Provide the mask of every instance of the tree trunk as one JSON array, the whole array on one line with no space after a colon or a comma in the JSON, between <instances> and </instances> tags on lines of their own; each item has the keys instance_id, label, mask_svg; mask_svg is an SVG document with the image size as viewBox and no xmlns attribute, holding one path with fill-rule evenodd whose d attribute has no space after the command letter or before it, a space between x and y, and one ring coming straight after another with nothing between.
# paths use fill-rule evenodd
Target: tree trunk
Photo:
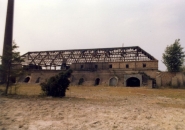
<instances>
[{"instance_id":1,"label":"tree trunk","mask_svg":"<svg viewBox=\"0 0 185 130\"><path fill-rule=\"evenodd\" d=\"M11 63L8 68L7 78L6 83L5 95L9 94L8 93L9 84L10 80L10 73Z\"/></svg>"},{"instance_id":2,"label":"tree trunk","mask_svg":"<svg viewBox=\"0 0 185 130\"><path fill-rule=\"evenodd\" d=\"M8 75L8 79L6 83L5 95L9 94L8 93L9 83L9 77Z\"/></svg>"}]
</instances>

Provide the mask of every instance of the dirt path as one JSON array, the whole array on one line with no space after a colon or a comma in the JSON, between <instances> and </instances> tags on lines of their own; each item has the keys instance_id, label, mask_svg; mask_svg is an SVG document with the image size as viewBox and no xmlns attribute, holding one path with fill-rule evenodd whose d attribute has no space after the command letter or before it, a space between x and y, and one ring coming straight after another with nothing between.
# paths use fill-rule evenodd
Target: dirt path
<instances>
[{"instance_id":1,"label":"dirt path","mask_svg":"<svg viewBox=\"0 0 185 130\"><path fill-rule=\"evenodd\" d=\"M94 93L95 92L89 89L85 89L82 93L75 93L76 90L68 92L66 98L36 97L15 96L9 97L0 97L0 130L66 130L185 130L185 100L177 98L176 99L157 95L147 95L138 93L127 95L129 94L121 95L107 94L106 91Z\"/></svg>"}]
</instances>

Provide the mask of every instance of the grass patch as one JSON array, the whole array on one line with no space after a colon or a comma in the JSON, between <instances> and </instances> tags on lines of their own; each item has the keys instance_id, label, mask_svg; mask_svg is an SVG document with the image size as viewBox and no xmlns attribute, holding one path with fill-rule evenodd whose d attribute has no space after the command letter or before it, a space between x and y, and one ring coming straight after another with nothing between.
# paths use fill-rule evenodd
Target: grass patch
<instances>
[{"instance_id":1,"label":"grass patch","mask_svg":"<svg viewBox=\"0 0 185 130\"><path fill-rule=\"evenodd\" d=\"M41 92L41 88L39 84L28 84L22 83L20 84L16 84L10 87L9 88L8 93L10 94L25 95L29 96L36 95L41 95L42 91ZM0 90L4 91L5 90L5 86L4 85L0 85Z\"/></svg>"},{"instance_id":2,"label":"grass patch","mask_svg":"<svg viewBox=\"0 0 185 130\"><path fill-rule=\"evenodd\" d=\"M155 89L145 88L139 87L141 88L135 87L137 88L120 87L101 87L97 86L99 87L69 87L71 93L75 93L81 95L100 95L105 96L103 95L112 96L137 96L135 95L142 96L159 96L171 98L185 99L185 90L183 89ZM69 95L69 90L68 93Z\"/></svg>"},{"instance_id":3,"label":"grass patch","mask_svg":"<svg viewBox=\"0 0 185 130\"><path fill-rule=\"evenodd\" d=\"M112 97L119 96L117 97L134 96L158 96L171 98L180 99L185 99L185 90L183 89L153 89L141 87L132 88L126 87L116 87L94 86L90 87L80 86L70 86L69 89L66 94L67 97L76 97L80 98L87 97L91 97L91 96L99 98L102 97ZM16 84L16 85L9 88L9 93L13 94L22 95L42 95L42 91L40 85L38 84L30 84L23 83L19 84ZM0 85L0 91L4 91L5 90L5 86Z\"/></svg>"}]
</instances>

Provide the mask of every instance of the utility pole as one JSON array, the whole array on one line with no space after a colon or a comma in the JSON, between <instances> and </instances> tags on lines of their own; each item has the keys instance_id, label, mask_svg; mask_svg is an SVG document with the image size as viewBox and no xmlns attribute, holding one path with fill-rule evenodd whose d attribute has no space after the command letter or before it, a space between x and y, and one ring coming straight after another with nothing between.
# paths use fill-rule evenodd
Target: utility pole
<instances>
[{"instance_id":1,"label":"utility pole","mask_svg":"<svg viewBox=\"0 0 185 130\"><path fill-rule=\"evenodd\" d=\"M7 59L8 58L3 58L2 61L2 66L4 70L8 70L10 68L8 68L11 61L11 56L10 53L11 55L10 51L12 51L13 31L13 23L14 7L14 0L8 0L7 9L6 22L5 29L4 40L3 51L3 55L1 56L6 57L10 57ZM2 82L6 83L5 82L7 81L7 76L6 72L3 72L2 77ZM8 56L9 54L10 56Z\"/></svg>"}]
</instances>

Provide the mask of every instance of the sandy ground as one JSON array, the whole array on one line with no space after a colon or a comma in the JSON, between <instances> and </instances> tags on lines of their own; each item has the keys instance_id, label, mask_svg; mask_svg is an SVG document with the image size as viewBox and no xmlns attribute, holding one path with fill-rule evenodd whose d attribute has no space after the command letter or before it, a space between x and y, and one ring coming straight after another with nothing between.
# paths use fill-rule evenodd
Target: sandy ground
<instances>
[{"instance_id":1,"label":"sandy ground","mask_svg":"<svg viewBox=\"0 0 185 130\"><path fill-rule=\"evenodd\" d=\"M136 88L137 91L133 90L135 88L125 88L113 89L103 87L96 90L89 88L72 88L67 92L67 96L64 98L40 97L16 96L7 96L9 97L0 96L0 130L69 130L185 130L185 98L162 96L160 94L152 93L156 90L147 90L145 93L145 89L141 88ZM177 96L180 93L175 92ZM126 91L121 93L120 91ZM182 92L185 94L185 91ZM150 92L150 94L146 93Z\"/></svg>"}]
</instances>

